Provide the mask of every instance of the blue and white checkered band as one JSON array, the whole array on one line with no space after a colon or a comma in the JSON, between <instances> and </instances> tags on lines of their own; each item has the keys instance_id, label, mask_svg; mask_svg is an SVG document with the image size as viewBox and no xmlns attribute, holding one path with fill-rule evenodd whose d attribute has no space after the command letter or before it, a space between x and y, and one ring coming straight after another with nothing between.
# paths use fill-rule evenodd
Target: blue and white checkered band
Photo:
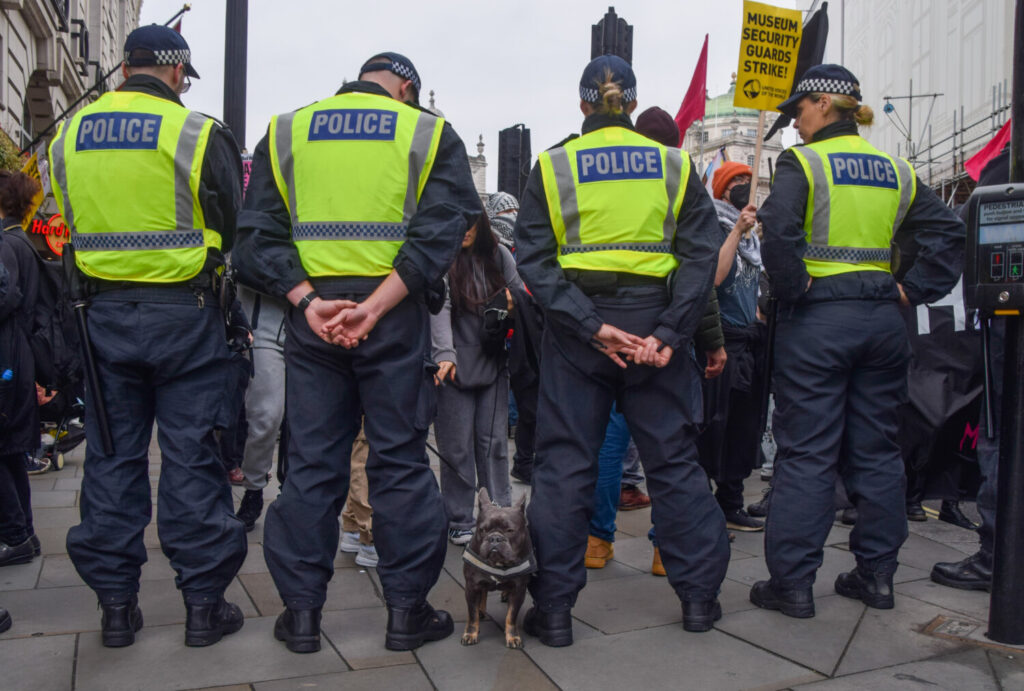
<instances>
[{"instance_id":1,"label":"blue and white checkered band","mask_svg":"<svg viewBox=\"0 0 1024 691\"><path fill-rule=\"evenodd\" d=\"M152 51L154 58L154 64L159 65L167 65L190 64L190 50L184 49L177 49L173 50L160 50ZM130 52L125 52L124 57L125 63L131 65L130 56Z\"/></svg>"},{"instance_id":2,"label":"blue and white checkered band","mask_svg":"<svg viewBox=\"0 0 1024 691\"><path fill-rule=\"evenodd\" d=\"M844 80L830 79L805 79L800 81L793 93L828 93L850 95L854 96L858 101L862 98L858 88L858 84Z\"/></svg>"},{"instance_id":3,"label":"blue and white checkered band","mask_svg":"<svg viewBox=\"0 0 1024 691\"><path fill-rule=\"evenodd\" d=\"M600 93L597 89L581 86L579 92L581 99L588 103L596 103L601 101ZM631 87L623 90L623 103L629 103L635 101L637 97L637 92L636 87Z\"/></svg>"},{"instance_id":4,"label":"blue and white checkered band","mask_svg":"<svg viewBox=\"0 0 1024 691\"><path fill-rule=\"evenodd\" d=\"M406 65L396 61L392 61L391 66L391 70L396 74L412 81L418 93L421 89L420 80L416 73Z\"/></svg>"}]
</instances>

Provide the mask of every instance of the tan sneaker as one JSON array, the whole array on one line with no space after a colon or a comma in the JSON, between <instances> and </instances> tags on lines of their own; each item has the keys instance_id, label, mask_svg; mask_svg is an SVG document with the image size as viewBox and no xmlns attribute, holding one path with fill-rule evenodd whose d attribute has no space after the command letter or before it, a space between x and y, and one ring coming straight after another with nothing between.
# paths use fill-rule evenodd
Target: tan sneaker
<instances>
[{"instance_id":1,"label":"tan sneaker","mask_svg":"<svg viewBox=\"0 0 1024 691\"><path fill-rule=\"evenodd\" d=\"M604 568L607 562L614 558L614 548L611 542L589 535L587 548L585 556L585 567L591 569L597 569Z\"/></svg>"},{"instance_id":2,"label":"tan sneaker","mask_svg":"<svg viewBox=\"0 0 1024 691\"><path fill-rule=\"evenodd\" d=\"M651 568L651 573L656 576L664 577L667 575L662 562L659 548L655 547L654 552L653 560Z\"/></svg>"}]
</instances>

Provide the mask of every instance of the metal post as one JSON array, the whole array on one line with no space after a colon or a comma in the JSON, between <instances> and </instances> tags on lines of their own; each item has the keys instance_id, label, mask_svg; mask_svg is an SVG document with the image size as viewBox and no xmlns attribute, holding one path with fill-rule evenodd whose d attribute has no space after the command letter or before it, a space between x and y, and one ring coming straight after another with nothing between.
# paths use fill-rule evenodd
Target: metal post
<instances>
[{"instance_id":1,"label":"metal post","mask_svg":"<svg viewBox=\"0 0 1024 691\"><path fill-rule=\"evenodd\" d=\"M247 56L247 30L248 0L227 0L226 5L225 40L224 99L223 115L225 122L232 131L241 149L245 147Z\"/></svg>"},{"instance_id":2,"label":"metal post","mask_svg":"<svg viewBox=\"0 0 1024 691\"><path fill-rule=\"evenodd\" d=\"M997 642L1015 645L1024 644L1024 590L1020 587L1024 580L1024 445L1021 440L1024 429L1024 410L1020 407L1024 400L1024 379L1019 375L1024 369L1024 319L1019 316L1007 317L1001 421L993 579L990 604L988 637ZM1016 6L1011 97L1011 117L1010 182L1024 182L1024 58L1024 0L1017 0Z\"/></svg>"}]
</instances>

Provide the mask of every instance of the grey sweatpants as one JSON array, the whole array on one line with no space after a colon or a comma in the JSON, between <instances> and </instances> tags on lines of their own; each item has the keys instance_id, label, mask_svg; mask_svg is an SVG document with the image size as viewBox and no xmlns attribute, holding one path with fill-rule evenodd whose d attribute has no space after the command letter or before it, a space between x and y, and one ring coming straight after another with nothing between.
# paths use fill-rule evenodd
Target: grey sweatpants
<instances>
[{"instance_id":1,"label":"grey sweatpants","mask_svg":"<svg viewBox=\"0 0 1024 691\"><path fill-rule=\"evenodd\" d=\"M504 506L510 505L510 486L508 466L507 418L508 412L508 378L503 370L490 386L462 390L449 383L438 388L437 409L435 432L439 451L456 470L441 462L441 491L450 528L465 529L474 527L475 494L479 488L486 487L492 500Z\"/></svg>"},{"instance_id":2,"label":"grey sweatpants","mask_svg":"<svg viewBox=\"0 0 1024 691\"><path fill-rule=\"evenodd\" d=\"M245 488L252 490L263 489L267 484L267 475L271 470L277 446L277 437L285 412L284 317L287 304L284 300L271 297L239 286L239 298L253 328L253 359L254 375L247 389L245 402L248 431L241 467L245 476Z\"/></svg>"}]
</instances>

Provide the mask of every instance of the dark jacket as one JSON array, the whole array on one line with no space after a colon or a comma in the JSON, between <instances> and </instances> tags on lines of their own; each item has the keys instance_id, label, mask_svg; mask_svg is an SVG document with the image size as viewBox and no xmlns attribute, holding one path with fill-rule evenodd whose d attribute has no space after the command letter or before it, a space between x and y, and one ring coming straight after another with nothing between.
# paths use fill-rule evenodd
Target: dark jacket
<instances>
[{"instance_id":1,"label":"dark jacket","mask_svg":"<svg viewBox=\"0 0 1024 691\"><path fill-rule=\"evenodd\" d=\"M409 223L406 238L394 262L393 266L411 293L417 293L440 280L452 262L466 231L483 209L473 183L464 144L447 121L443 128L436 157L415 214ZM275 182L270 164L268 139L265 135L256 146L244 207L239 219L239 236L233 259L241 282L263 293L280 297L308 278L291 237L291 217ZM356 81L345 85L338 93L359 92L388 95L383 88L372 82Z\"/></svg>"},{"instance_id":2,"label":"dark jacket","mask_svg":"<svg viewBox=\"0 0 1024 691\"><path fill-rule=\"evenodd\" d=\"M515 228L517 260L521 277L546 313L547 323L573 334L588 343L603 323L591 299L565 277L557 261L558 250L539 168L536 164L529 177ZM691 340L707 307L719 245L717 219L711 200L700 181L695 166L691 165L672 250L681 265L674 276L670 303L660 317L653 335L676 351ZM628 116L614 117L596 114L585 118L581 131L585 134L604 127L616 126L634 129ZM636 334L644 338L651 334Z\"/></svg>"},{"instance_id":3,"label":"dark jacket","mask_svg":"<svg viewBox=\"0 0 1024 691\"><path fill-rule=\"evenodd\" d=\"M214 124L208 141L199 183L198 198L208 228L218 231L222 238L222 253L229 252L235 239L237 214L241 206L242 194L242 176L241 155L233 135L225 124L213 118ZM183 105L177 94L166 83L151 75L137 74L128 78L119 90L144 93ZM223 254L211 249L209 253L208 268L223 264Z\"/></svg>"},{"instance_id":4,"label":"dark jacket","mask_svg":"<svg viewBox=\"0 0 1024 691\"><path fill-rule=\"evenodd\" d=\"M765 267L773 282L773 288L780 302L817 301L856 299L899 300L896 281L891 274L878 271L859 271L818 278L807 291L809 275L802 260L806 247L804 222L810 185L793 151L788 150L778 157L771 194L757 213L765 231L761 254ZM962 222L918 177L915 197L896 235L895 241L902 246L900 236L911 234L918 251L914 266L900 281L912 305L931 302L947 294L957 281L962 270L966 228ZM826 125L814 135L813 141L858 134L856 124L847 120Z\"/></svg>"},{"instance_id":5,"label":"dark jacket","mask_svg":"<svg viewBox=\"0 0 1024 691\"><path fill-rule=\"evenodd\" d=\"M35 390L34 363L27 335L32 313L24 297L25 291L32 292L38 287L38 269L35 258L16 249L16 241L5 232L0 235L0 349L0 456L35 451L39 444L39 416Z\"/></svg>"}]
</instances>

